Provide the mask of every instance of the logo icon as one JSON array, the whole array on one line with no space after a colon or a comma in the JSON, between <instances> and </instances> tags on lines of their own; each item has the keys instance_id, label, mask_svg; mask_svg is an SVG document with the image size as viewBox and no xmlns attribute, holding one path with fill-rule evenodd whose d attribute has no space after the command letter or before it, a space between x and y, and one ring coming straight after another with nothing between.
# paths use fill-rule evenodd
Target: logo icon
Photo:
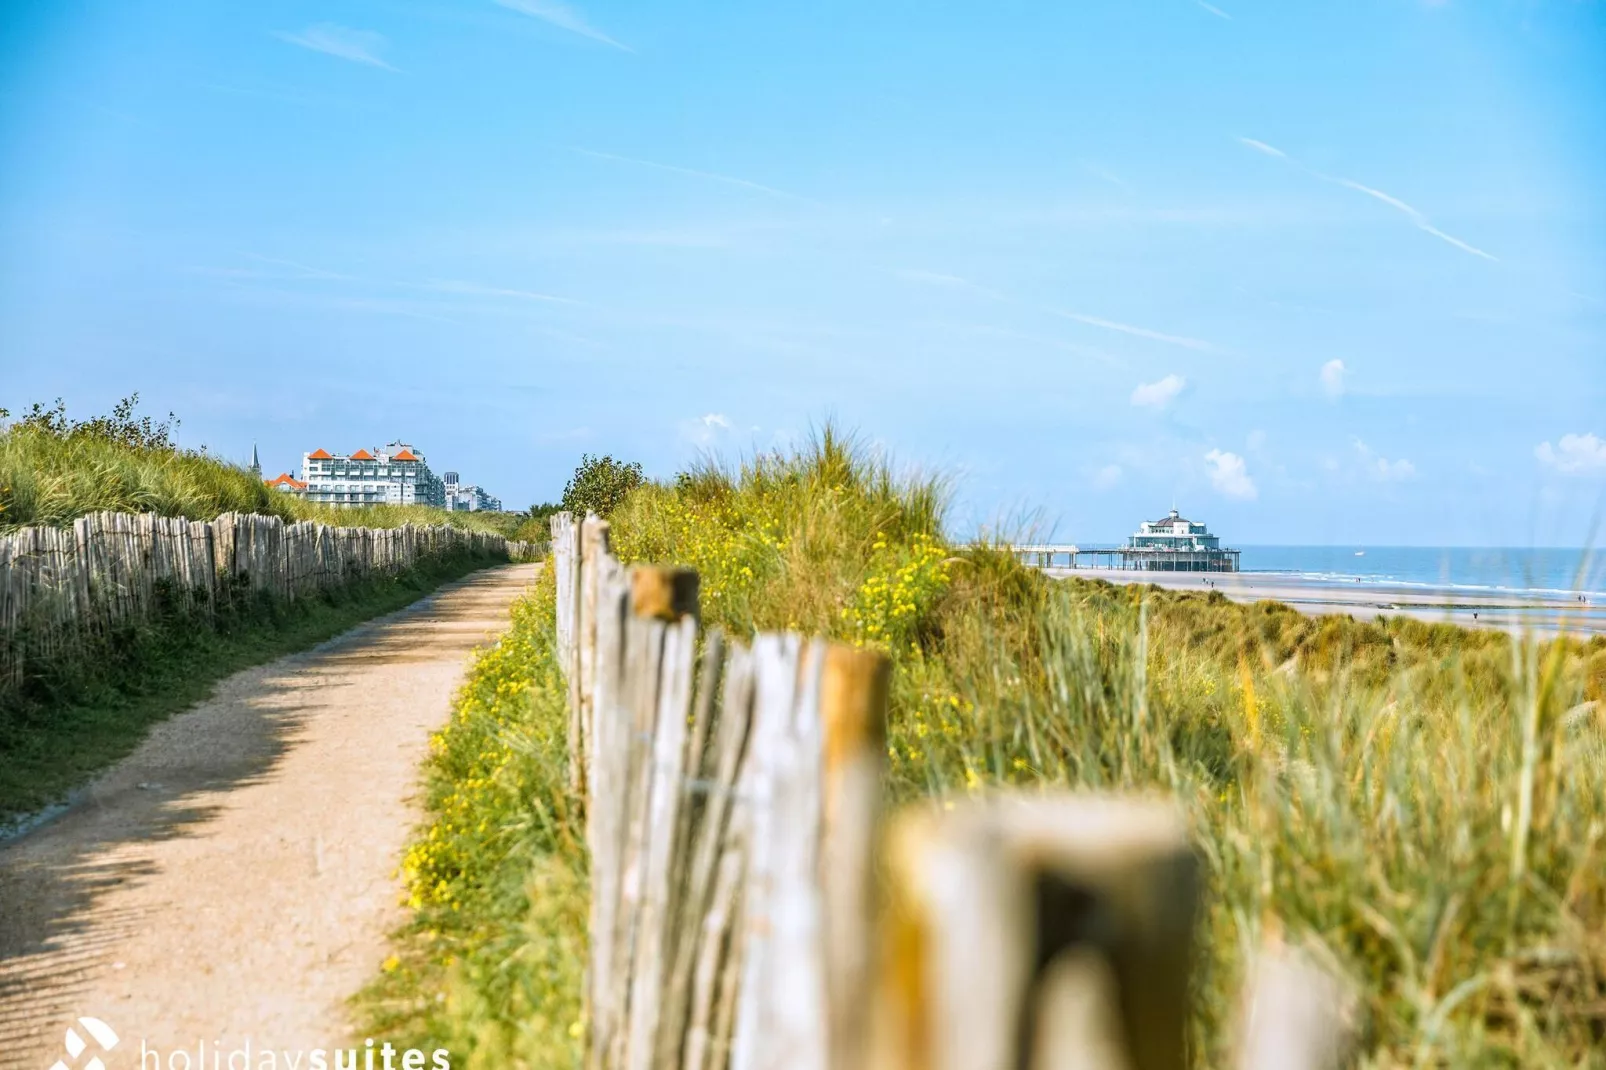
<instances>
[{"instance_id":1,"label":"logo icon","mask_svg":"<svg viewBox=\"0 0 1606 1070\"><path fill-rule=\"evenodd\" d=\"M82 1028L100 1047L86 1062L79 1064L77 1059L85 1053L89 1046L75 1027L69 1026L65 1033L66 1059L59 1060L52 1065L50 1070L106 1070L100 1055L115 1048L119 1038L109 1025L95 1018L82 1017L77 1020L77 1026Z\"/></svg>"}]
</instances>

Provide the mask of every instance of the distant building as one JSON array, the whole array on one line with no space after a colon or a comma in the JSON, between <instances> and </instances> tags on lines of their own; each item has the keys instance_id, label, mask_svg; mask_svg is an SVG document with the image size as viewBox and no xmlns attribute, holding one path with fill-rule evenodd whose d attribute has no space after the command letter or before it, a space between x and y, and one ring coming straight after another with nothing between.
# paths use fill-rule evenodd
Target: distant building
<instances>
[{"instance_id":1,"label":"distant building","mask_svg":"<svg viewBox=\"0 0 1606 1070\"><path fill-rule=\"evenodd\" d=\"M1141 522L1138 532L1128 538L1123 559L1123 567L1147 570L1200 572L1238 572L1240 551L1221 548L1219 537L1209 533L1205 525L1182 518L1174 508L1161 520Z\"/></svg>"},{"instance_id":2,"label":"distant building","mask_svg":"<svg viewBox=\"0 0 1606 1070\"><path fill-rule=\"evenodd\" d=\"M390 504L406 505L417 504L446 508L445 484L428 467L423 453L402 442L393 442L382 448L362 449L348 455L331 454L321 448L304 455L301 481L304 485L304 496L308 501L339 506L356 506Z\"/></svg>"},{"instance_id":3,"label":"distant building","mask_svg":"<svg viewBox=\"0 0 1606 1070\"><path fill-rule=\"evenodd\" d=\"M1198 572L1235 572L1239 570L1241 550L1221 548L1219 537L1209 533L1205 525L1182 518L1173 508L1166 518L1141 523L1138 532L1128 538L1125 544L1110 546L1092 546L1084 544L1027 544L1012 546L1012 550L1023 562L1034 563L1043 568L1055 568L1057 559L1063 557L1068 568L1112 568L1126 570Z\"/></svg>"},{"instance_id":4,"label":"distant building","mask_svg":"<svg viewBox=\"0 0 1606 1070\"><path fill-rule=\"evenodd\" d=\"M460 484L458 472L445 472L444 477L444 488L446 508L452 511L501 511L502 505L500 499L491 495L478 486L471 484Z\"/></svg>"},{"instance_id":5,"label":"distant building","mask_svg":"<svg viewBox=\"0 0 1606 1070\"><path fill-rule=\"evenodd\" d=\"M1151 522L1141 522L1139 531L1128 539L1128 546L1132 548L1146 548L1182 551L1220 550L1220 538L1209 534L1205 525L1187 520L1181 517L1176 509L1172 509L1167 517Z\"/></svg>"},{"instance_id":6,"label":"distant building","mask_svg":"<svg viewBox=\"0 0 1606 1070\"><path fill-rule=\"evenodd\" d=\"M295 478L287 473L281 473L277 478L265 481L266 485L282 493L287 493L300 497L305 497L309 484Z\"/></svg>"},{"instance_id":7,"label":"distant building","mask_svg":"<svg viewBox=\"0 0 1606 1070\"><path fill-rule=\"evenodd\" d=\"M260 479L262 476L262 472L256 443L253 443L251 461L249 469L256 478Z\"/></svg>"}]
</instances>

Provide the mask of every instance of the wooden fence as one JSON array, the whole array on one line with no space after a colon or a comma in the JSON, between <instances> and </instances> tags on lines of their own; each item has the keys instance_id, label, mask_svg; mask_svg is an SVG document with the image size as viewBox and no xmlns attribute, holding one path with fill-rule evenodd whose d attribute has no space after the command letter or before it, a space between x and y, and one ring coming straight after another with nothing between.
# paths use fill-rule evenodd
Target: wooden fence
<instances>
[{"instance_id":1,"label":"wooden fence","mask_svg":"<svg viewBox=\"0 0 1606 1070\"><path fill-rule=\"evenodd\" d=\"M571 779L584 804L591 873L590 952L586 984L587 1070L1001 1070L1058 1067L1104 1070L1179 1070L1187 1064L1186 1027L1200 872L1180 815L1163 800L1062 793L935 801L881 820L882 772L890 664L880 653L788 634L757 635L749 647L698 625L698 576L688 569L622 566L609 551L607 522L561 514L552 520L552 559L557 586L557 648L569 682ZM1267 949L1246 999L1237 1048L1245 1070L1311 1070L1338 1066L1353 1032L1351 1000L1332 974L1291 951Z\"/></svg>"},{"instance_id":2,"label":"wooden fence","mask_svg":"<svg viewBox=\"0 0 1606 1070\"><path fill-rule=\"evenodd\" d=\"M382 529L332 527L312 522L287 524L277 517L229 513L207 522L145 514L98 513L76 518L71 528L28 527L0 537L0 696L32 670L124 625L147 618L164 598L205 617L225 599L246 593L290 600L364 577L396 574L424 560L459 552L523 559L529 545L447 525Z\"/></svg>"}]
</instances>

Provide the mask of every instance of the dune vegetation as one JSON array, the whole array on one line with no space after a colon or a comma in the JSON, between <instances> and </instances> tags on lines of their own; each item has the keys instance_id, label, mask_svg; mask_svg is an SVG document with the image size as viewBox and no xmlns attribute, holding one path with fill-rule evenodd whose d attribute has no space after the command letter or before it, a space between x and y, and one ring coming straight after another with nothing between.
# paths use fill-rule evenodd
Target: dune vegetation
<instances>
[{"instance_id":1,"label":"dune vegetation","mask_svg":"<svg viewBox=\"0 0 1606 1070\"><path fill-rule=\"evenodd\" d=\"M1223 1065L1229 1024L1250 952L1270 931L1309 949L1356 985L1365 1015L1365 1065L1597 1066L1606 1042L1606 641L1531 642L1402 619L1307 618L1284 606L1092 582L1052 582L996 550L954 548L943 540L941 482L901 477L828 430L798 454L754 458L733 471L709 465L634 491L611 517L620 557L697 567L705 620L739 636L784 627L885 648L895 659L887 790L898 802L999 787L1161 791L1188 815L1208 879L1192 1035L1196 1066ZM575 1065L586 869L573 801L565 796L563 686L553 657L550 579L522 605L506 638L483 654L435 746L429 773L431 817L404 866L415 917L365 1001L379 1028L451 1045L474 1065Z\"/></svg>"},{"instance_id":2,"label":"dune vegetation","mask_svg":"<svg viewBox=\"0 0 1606 1070\"><path fill-rule=\"evenodd\" d=\"M173 438L178 421L136 416L137 394L120 402L111 414L74 422L59 401L52 409L37 405L8 424L0 409L0 533L31 525L65 526L81 515L100 511L147 512L205 521L225 512L258 513L291 521L312 520L331 525L381 528L450 523L464 528L512 536L520 518L513 515L453 512L426 506L372 506L353 509L310 503L268 488L247 469L206 452L180 448Z\"/></svg>"}]
</instances>

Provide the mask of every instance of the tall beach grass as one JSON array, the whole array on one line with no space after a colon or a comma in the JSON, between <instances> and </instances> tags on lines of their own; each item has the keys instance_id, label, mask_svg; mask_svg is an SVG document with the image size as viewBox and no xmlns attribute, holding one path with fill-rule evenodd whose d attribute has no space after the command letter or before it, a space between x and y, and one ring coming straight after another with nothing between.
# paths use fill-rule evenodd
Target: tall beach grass
<instances>
[{"instance_id":1,"label":"tall beach grass","mask_svg":"<svg viewBox=\"0 0 1606 1070\"><path fill-rule=\"evenodd\" d=\"M1083 581L1053 582L997 550L952 547L942 538L943 485L929 477L903 476L829 429L795 454L758 457L726 470L711 464L633 493L613 516L614 546L627 560L684 563L700 570L704 619L739 636L786 627L886 649L896 664L889 729L888 792L899 803L1000 787L1161 791L1187 815L1208 877L1192 1035L1195 1065L1223 1065L1231 1016L1251 952L1268 932L1303 945L1355 983L1366 1011L1363 1066L1603 1066L1606 1017L1606 641L1533 641L1401 619L1306 618L1286 606ZM450 839L453 850L408 873L418 919L385 986L387 1021L488 1054L482 1065L550 1065L544 1051L572 1054L579 947L572 929L584 915L583 860L576 858L562 778L561 690L549 661L550 594L540 594L504 640L538 652L528 675L483 670L470 682L430 768L433 816L420 841ZM512 753L483 775L479 754Z\"/></svg>"}]
</instances>

